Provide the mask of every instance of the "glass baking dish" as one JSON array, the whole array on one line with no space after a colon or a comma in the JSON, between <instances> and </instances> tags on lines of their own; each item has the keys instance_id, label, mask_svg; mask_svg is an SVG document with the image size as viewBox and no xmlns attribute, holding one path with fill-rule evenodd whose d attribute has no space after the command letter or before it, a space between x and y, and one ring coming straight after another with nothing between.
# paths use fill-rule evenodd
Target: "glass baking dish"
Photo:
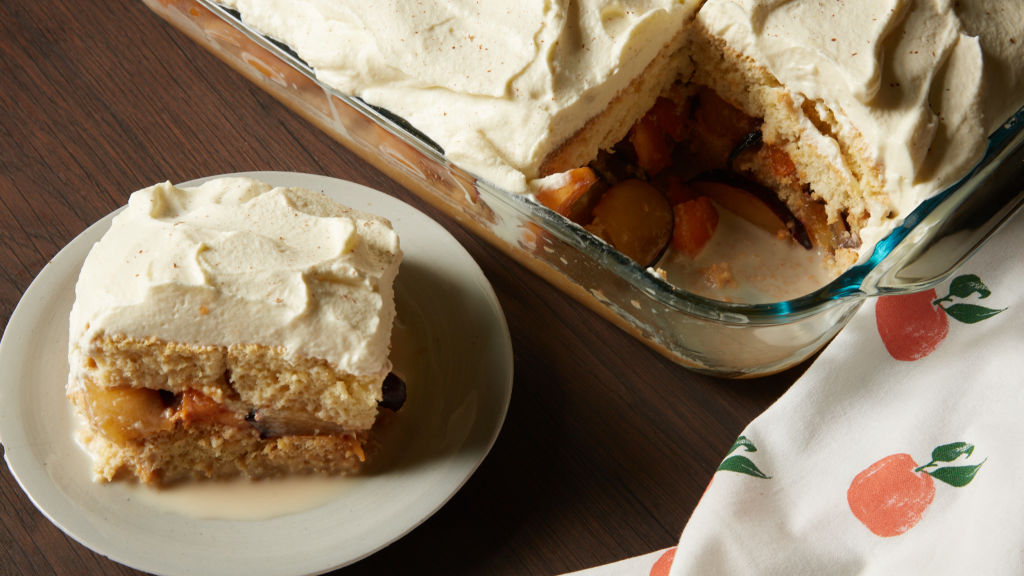
<instances>
[{"instance_id":1,"label":"glass baking dish","mask_svg":"<svg viewBox=\"0 0 1024 576\"><path fill-rule=\"evenodd\" d=\"M875 249L872 257L811 294L789 301L766 304L738 304L707 299L672 286L567 219L525 196L500 190L448 161L439 147L402 120L317 82L314 72L288 48L246 27L233 12L207 0L144 0L154 12L375 167L535 273L678 364L697 371L725 377L754 377L781 371L810 357L836 334L870 296L920 290L943 281L1024 202L1024 110L1017 112L991 139L984 160L959 183L925 203Z\"/></svg>"}]
</instances>

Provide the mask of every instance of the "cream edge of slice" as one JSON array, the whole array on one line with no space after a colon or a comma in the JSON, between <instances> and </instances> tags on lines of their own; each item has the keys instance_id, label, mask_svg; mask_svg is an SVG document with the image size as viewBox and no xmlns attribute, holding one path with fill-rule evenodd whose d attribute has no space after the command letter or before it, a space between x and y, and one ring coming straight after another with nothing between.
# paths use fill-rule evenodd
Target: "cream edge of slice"
<instances>
[{"instance_id":1,"label":"cream edge of slice","mask_svg":"<svg viewBox=\"0 0 1024 576\"><path fill-rule=\"evenodd\" d=\"M393 285L402 255L398 237L388 220L342 206L320 193L296 188L276 188L251 178L214 178L195 189L181 189L165 181L132 194L126 208L114 217L109 231L93 247L83 265L69 322L69 355L89 355L92 341L102 335L148 338L206 346L253 344L279 348L286 354L324 359L341 372L384 377L390 369L390 334L395 315Z\"/></svg>"}]
</instances>

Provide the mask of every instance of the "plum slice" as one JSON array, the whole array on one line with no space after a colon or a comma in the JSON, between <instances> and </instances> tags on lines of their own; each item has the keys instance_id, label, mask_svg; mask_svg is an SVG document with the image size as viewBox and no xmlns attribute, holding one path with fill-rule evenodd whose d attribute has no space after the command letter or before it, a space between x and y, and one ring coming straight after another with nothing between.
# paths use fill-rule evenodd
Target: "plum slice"
<instances>
[{"instance_id":1,"label":"plum slice","mask_svg":"<svg viewBox=\"0 0 1024 576\"><path fill-rule=\"evenodd\" d=\"M593 210L593 219L585 228L608 242L621 252L643 266L651 265L659 258L671 240L674 222L673 210L664 194L647 182L637 179L627 179L613 186L603 195Z\"/></svg>"},{"instance_id":2,"label":"plum slice","mask_svg":"<svg viewBox=\"0 0 1024 576\"><path fill-rule=\"evenodd\" d=\"M406 400L406 386L404 381L392 372L387 375L383 382L382 387L382 399L378 404L381 408L385 408L392 411L398 411L404 404Z\"/></svg>"},{"instance_id":3,"label":"plum slice","mask_svg":"<svg viewBox=\"0 0 1024 576\"><path fill-rule=\"evenodd\" d=\"M744 178L732 172L716 170L704 173L687 184L698 195L711 198L715 203L757 226L773 234L790 236L802 246L810 250L812 246L804 225L788 208L772 190L756 182Z\"/></svg>"},{"instance_id":4,"label":"plum slice","mask_svg":"<svg viewBox=\"0 0 1024 576\"><path fill-rule=\"evenodd\" d=\"M277 410L262 408L251 410L245 417L245 421L252 425L259 433L261 439L276 438L288 436L307 436L340 434L349 431L344 427L338 424L322 420L306 413L287 410Z\"/></svg>"}]
</instances>

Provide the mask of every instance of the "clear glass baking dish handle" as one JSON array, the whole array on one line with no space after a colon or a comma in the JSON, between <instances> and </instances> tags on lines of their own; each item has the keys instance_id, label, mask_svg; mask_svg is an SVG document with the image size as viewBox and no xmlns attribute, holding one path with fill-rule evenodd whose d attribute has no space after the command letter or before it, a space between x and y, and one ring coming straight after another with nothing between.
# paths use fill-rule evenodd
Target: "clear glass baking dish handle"
<instances>
[{"instance_id":1,"label":"clear glass baking dish handle","mask_svg":"<svg viewBox=\"0 0 1024 576\"><path fill-rule=\"evenodd\" d=\"M954 185L916 209L905 222L878 245L868 261L852 268L831 284L835 297L851 296L855 293L866 296L911 292L928 288L945 280L972 254L1024 205L1024 108L1021 108L991 136L983 159L971 172Z\"/></svg>"}]
</instances>

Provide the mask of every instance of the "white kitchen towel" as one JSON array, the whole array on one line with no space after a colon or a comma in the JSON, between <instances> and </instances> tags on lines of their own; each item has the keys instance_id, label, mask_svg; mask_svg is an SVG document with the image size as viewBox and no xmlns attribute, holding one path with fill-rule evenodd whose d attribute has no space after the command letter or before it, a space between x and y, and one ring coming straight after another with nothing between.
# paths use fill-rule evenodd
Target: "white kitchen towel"
<instances>
[{"instance_id":1,"label":"white kitchen towel","mask_svg":"<svg viewBox=\"0 0 1024 576\"><path fill-rule=\"evenodd\" d=\"M918 294L886 296L868 301L798 381L770 408L749 424L726 455L682 533L677 547L618 564L617 574L660 574L669 556L671 576L714 574L857 575L924 574L1024 574L1024 285L1024 216L1017 216L943 284Z\"/></svg>"}]
</instances>

